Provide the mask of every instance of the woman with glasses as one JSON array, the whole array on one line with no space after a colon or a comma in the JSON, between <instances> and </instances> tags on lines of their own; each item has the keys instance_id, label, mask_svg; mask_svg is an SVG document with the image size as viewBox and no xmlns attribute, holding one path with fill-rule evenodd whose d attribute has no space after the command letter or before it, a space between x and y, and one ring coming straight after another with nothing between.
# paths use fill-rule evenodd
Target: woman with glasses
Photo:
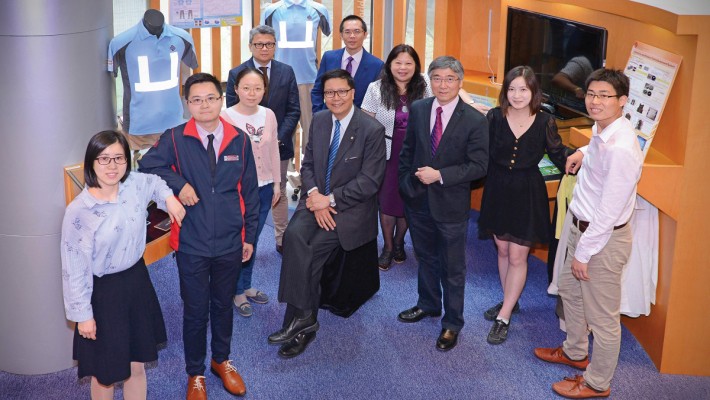
<instances>
[{"instance_id":1,"label":"woman with glasses","mask_svg":"<svg viewBox=\"0 0 710 400\"><path fill-rule=\"evenodd\" d=\"M241 70L235 77L235 88L237 103L233 106L221 112L221 116L228 122L247 133L251 141L257 171L259 190L259 216L253 255L250 260L243 264L238 281L235 295L233 301L237 309L238 314L244 317L249 317L254 314L250 302L261 304L267 303L269 298L265 293L252 287L252 276L257 244L267 216L270 209L279 201L281 192L279 187L281 179L276 117L272 110L260 105L265 94L266 89L264 77L261 72L250 67Z\"/></svg>"},{"instance_id":2,"label":"woman with glasses","mask_svg":"<svg viewBox=\"0 0 710 400\"><path fill-rule=\"evenodd\" d=\"M369 85L362 104L362 110L374 117L385 126L386 154L387 159L384 179L378 195L380 210L380 223L384 241L384 246L378 260L379 268L384 271L389 269L392 262L401 263L405 261L404 240L408 225L404 215L404 205L398 191L398 178L397 173L400 153L406 132L409 108L414 101L432 95L427 76L421 73L420 59L413 47L401 43L390 52L381 73L381 79L373 82Z\"/></svg>"},{"instance_id":3,"label":"woman with glasses","mask_svg":"<svg viewBox=\"0 0 710 400\"><path fill-rule=\"evenodd\" d=\"M131 172L131 156L128 143L123 135L114 131L103 131L93 136L87 147L84 163L85 188L67 207L62 224L61 251L64 304L67 319L76 322L73 354L78 363L78 377L91 376L91 399L113 399L114 383L124 381L123 390L125 399L146 399L147 385L144 363L157 360L157 345L167 340L163 318L159 303L142 257L146 246L146 229L147 206L152 201L169 214L171 220L181 223L186 211L162 179L154 175Z\"/></svg>"},{"instance_id":4,"label":"woman with glasses","mask_svg":"<svg viewBox=\"0 0 710 400\"><path fill-rule=\"evenodd\" d=\"M512 313L519 311L518 300L526 282L527 270L527 257L532 246L548 242L550 219L546 185L537 165L547 151L551 161L563 172L566 158L571 152L562 144L554 118L549 114L540 112L542 94L533 70L527 66L518 66L509 71L505 76L499 99L500 106L488 111L490 139L489 167L484 189L480 215L478 223L480 235L485 238L494 237L498 252L498 267L503 294L503 301L484 312L484 318L494 322L486 340L492 344L500 344L506 340Z\"/></svg>"}]
</instances>

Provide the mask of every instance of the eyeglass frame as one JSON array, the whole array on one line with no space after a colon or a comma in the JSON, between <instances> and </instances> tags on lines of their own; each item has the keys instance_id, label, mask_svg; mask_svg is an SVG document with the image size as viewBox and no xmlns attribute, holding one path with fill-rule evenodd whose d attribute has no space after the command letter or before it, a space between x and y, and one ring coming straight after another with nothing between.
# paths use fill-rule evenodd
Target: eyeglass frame
<instances>
[{"instance_id":1,"label":"eyeglass frame","mask_svg":"<svg viewBox=\"0 0 710 400\"><path fill-rule=\"evenodd\" d=\"M209 96L205 98L200 98L188 99L187 102L192 105L196 105L200 106L204 103L211 105L215 103L223 98L223 96L213 97L215 96Z\"/></svg>"},{"instance_id":2,"label":"eyeglass frame","mask_svg":"<svg viewBox=\"0 0 710 400\"><path fill-rule=\"evenodd\" d=\"M336 92L339 98L345 98L350 91L354 90L352 87L348 89L328 90L329 91L323 90L323 94L325 98L335 98Z\"/></svg>"},{"instance_id":3,"label":"eyeglass frame","mask_svg":"<svg viewBox=\"0 0 710 400\"><path fill-rule=\"evenodd\" d=\"M263 43L259 42L257 43L251 43L250 45L260 50L264 48L265 47L270 50L275 48L276 47L276 43L275 42L271 42Z\"/></svg>"},{"instance_id":4,"label":"eyeglass frame","mask_svg":"<svg viewBox=\"0 0 710 400\"><path fill-rule=\"evenodd\" d=\"M127 159L126 155L119 155L114 157L106 156L100 156L95 158L95 159L99 165L105 165L103 166L109 165L112 161L117 165L124 165L127 163ZM123 161L124 162L119 162L118 160L120 157ZM107 160L106 163L102 163L101 159L102 160Z\"/></svg>"},{"instance_id":5,"label":"eyeglass frame","mask_svg":"<svg viewBox=\"0 0 710 400\"><path fill-rule=\"evenodd\" d=\"M341 33L341 35L346 37L351 36L357 36L365 32L367 32L360 29L356 29L352 30L343 30Z\"/></svg>"},{"instance_id":6,"label":"eyeglass frame","mask_svg":"<svg viewBox=\"0 0 710 400\"><path fill-rule=\"evenodd\" d=\"M615 95L599 94L588 92L586 93L585 94L585 98L589 100L590 101L595 101L593 100L598 99L601 101L605 101L609 99L610 98L619 98L622 96L617 94Z\"/></svg>"},{"instance_id":7,"label":"eyeglass frame","mask_svg":"<svg viewBox=\"0 0 710 400\"><path fill-rule=\"evenodd\" d=\"M460 78L451 76L445 77L435 76L430 78L430 82L440 84L444 82L445 82L450 85L456 83L454 82L460 81Z\"/></svg>"}]
</instances>

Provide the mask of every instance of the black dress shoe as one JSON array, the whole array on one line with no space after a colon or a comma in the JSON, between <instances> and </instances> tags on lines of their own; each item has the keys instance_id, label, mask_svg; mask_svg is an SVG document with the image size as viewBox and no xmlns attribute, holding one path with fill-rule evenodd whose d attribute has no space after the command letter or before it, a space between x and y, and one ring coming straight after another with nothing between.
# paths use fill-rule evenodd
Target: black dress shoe
<instances>
[{"instance_id":1,"label":"black dress shoe","mask_svg":"<svg viewBox=\"0 0 710 400\"><path fill-rule=\"evenodd\" d=\"M458 336L458 332L447 329L442 329L442 330L436 342L436 349L442 351L446 351L450 350L456 346Z\"/></svg>"},{"instance_id":2,"label":"black dress shoe","mask_svg":"<svg viewBox=\"0 0 710 400\"><path fill-rule=\"evenodd\" d=\"M312 342L316 335L316 332L309 333L301 333L297 335L291 340L281 346L278 352L279 356L286 359L295 357L303 353L308 345Z\"/></svg>"},{"instance_id":3,"label":"black dress shoe","mask_svg":"<svg viewBox=\"0 0 710 400\"><path fill-rule=\"evenodd\" d=\"M423 310L416 306L399 313L398 318L399 321L407 323L414 323L419 321L426 317L440 317L442 312L430 312Z\"/></svg>"},{"instance_id":4,"label":"black dress shoe","mask_svg":"<svg viewBox=\"0 0 710 400\"><path fill-rule=\"evenodd\" d=\"M268 342L271 344L281 344L289 341L295 338L299 333L309 333L317 331L319 327L319 324L314 313L312 313L308 316L303 318L293 318L287 327L280 330L272 334L268 338Z\"/></svg>"}]
</instances>

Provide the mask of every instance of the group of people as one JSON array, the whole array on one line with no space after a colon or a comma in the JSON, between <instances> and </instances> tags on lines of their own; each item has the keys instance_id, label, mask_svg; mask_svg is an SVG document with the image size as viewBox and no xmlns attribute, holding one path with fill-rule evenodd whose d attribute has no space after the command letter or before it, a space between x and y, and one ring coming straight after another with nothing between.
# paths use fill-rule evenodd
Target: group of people
<instances>
[{"instance_id":1,"label":"group of people","mask_svg":"<svg viewBox=\"0 0 710 400\"><path fill-rule=\"evenodd\" d=\"M91 376L92 399L113 398L113 384L124 381L124 398L145 398L147 391L144 363L157 359L156 345L167 340L161 310L141 255L145 248L145 207L152 199L180 226L176 256L183 305L183 335L188 399L206 399L205 380L208 322L211 330L211 368L230 394L245 395L246 386L229 358L233 324L232 304L245 318L253 313L251 303L268 303L269 297L251 284L257 242L270 209L274 220L277 250L283 254L277 301L287 303L282 326L268 337L268 343L279 345L278 355L286 359L303 354L319 330L318 313L323 269L334 251L357 249L378 237L378 218L385 243L377 263L382 271L405 260L404 239L408 229L418 264L418 302L397 316L400 322L411 323L443 315L435 347L444 352L455 347L464 324L465 259L472 181L486 177L478 233L495 240L503 300L483 313L493 323L487 339L490 344L504 343L526 279L529 248L548 241L549 212L545 184L536 165L546 151L561 169L575 174L582 166L569 216L574 222L559 287L565 309L568 337L561 348L534 350L539 359L585 369L585 374L556 383L552 388L563 396L607 396L619 351L619 276L630 249L629 220L642 160L632 129L620 113L628 95L628 79L619 71L600 69L590 76L585 94L588 113L596 122L591 145L574 152L563 145L552 117L539 111L543 96L532 69L519 66L506 73L497 108L490 109L474 101L463 91L464 69L459 61L447 55L434 59L424 75L417 52L409 45L395 45L384 63L362 48L368 30L361 17L350 15L339 26L346 48L325 52L312 93L313 111L301 168L302 196L289 222L285 189L287 165L294 152L292 136L300 116L296 83L292 67L273 59L276 44L274 28L263 25L253 28L248 39L253 58L230 71L224 111L221 84L212 74L196 73L185 81L184 94L192 119L167 131L139 162L139 172L131 171L131 154L124 134L108 130L91 138L84 161L86 188L67 208L62 229L62 271L67 319L77 322L73 355L79 362L79 377ZM590 365L587 359L587 327L595 333L595 356Z\"/></svg>"}]
</instances>

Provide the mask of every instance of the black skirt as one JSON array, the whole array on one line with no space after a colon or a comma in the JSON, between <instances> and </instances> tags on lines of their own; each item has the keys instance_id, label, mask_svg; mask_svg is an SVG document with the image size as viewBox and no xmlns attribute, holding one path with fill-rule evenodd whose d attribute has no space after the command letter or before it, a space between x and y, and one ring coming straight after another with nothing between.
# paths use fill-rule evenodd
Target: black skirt
<instances>
[{"instance_id":1,"label":"black skirt","mask_svg":"<svg viewBox=\"0 0 710 400\"><path fill-rule=\"evenodd\" d=\"M167 341L164 320L156 294L143 259L140 259L135 265L124 271L93 278L94 285L91 300L96 327L96 340L87 339L80 336L77 327L74 335L73 358L78 361L78 377L93 376L103 385L110 385L130 378L130 362L143 363L158 360L157 346Z\"/></svg>"},{"instance_id":2,"label":"black skirt","mask_svg":"<svg viewBox=\"0 0 710 400\"><path fill-rule=\"evenodd\" d=\"M479 229L479 236L484 239L494 235L503 240L512 242L524 246L533 247L537 244L546 244L549 240L549 233L550 219L546 185L538 167L512 170L492 163L489 169L484 188L480 215L478 223Z\"/></svg>"}]
</instances>

